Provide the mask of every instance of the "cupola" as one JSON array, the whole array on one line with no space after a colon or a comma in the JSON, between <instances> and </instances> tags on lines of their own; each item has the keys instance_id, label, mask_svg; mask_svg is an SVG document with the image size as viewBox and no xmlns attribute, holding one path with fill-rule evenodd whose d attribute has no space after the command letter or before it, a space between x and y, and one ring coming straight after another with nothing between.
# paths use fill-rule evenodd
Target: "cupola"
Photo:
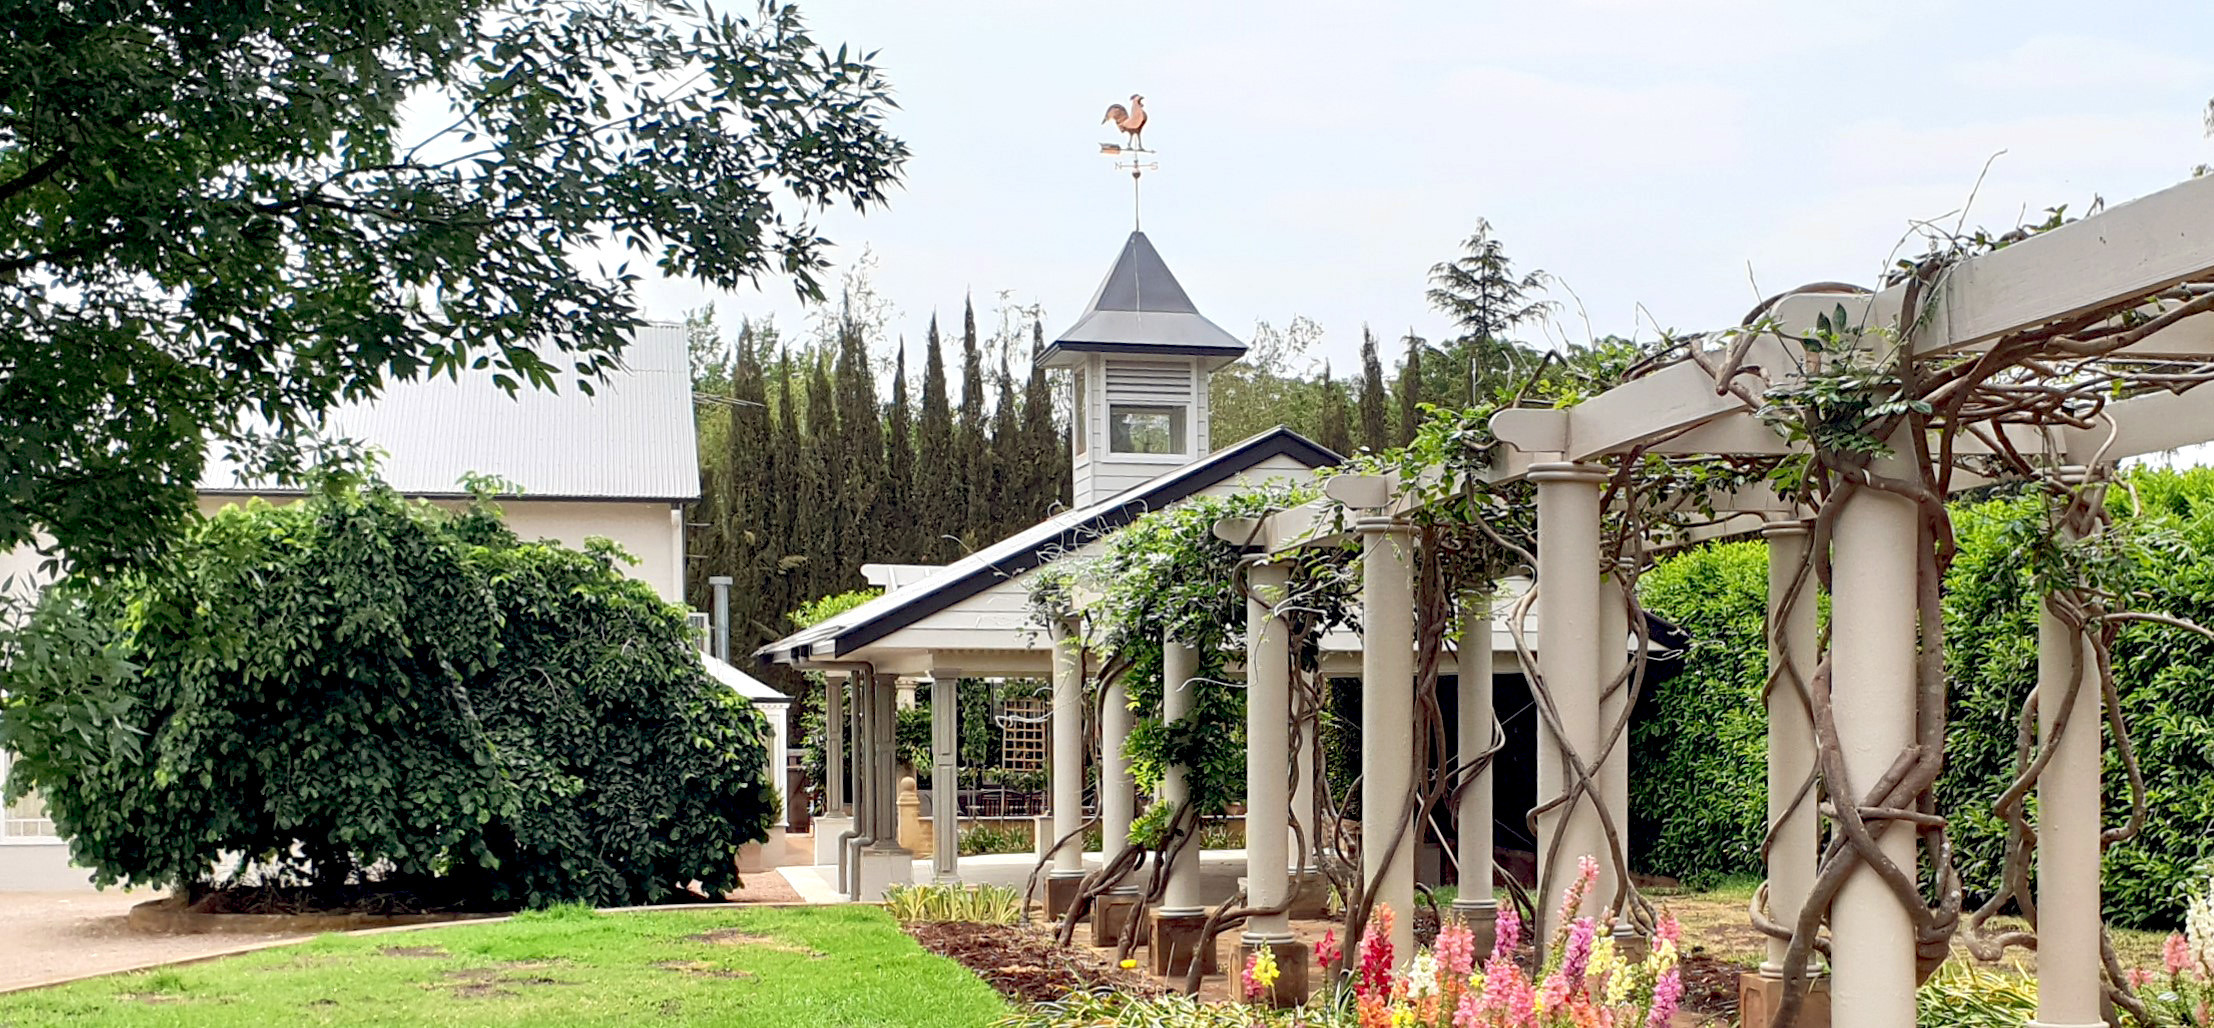
<instances>
[{"instance_id":1,"label":"cupola","mask_svg":"<svg viewBox=\"0 0 2214 1028\"><path fill-rule=\"evenodd\" d=\"M1045 366L1071 371L1073 504L1082 508L1206 456L1210 452L1208 386L1210 373L1240 358L1248 346L1201 315L1144 233L1134 231L1082 316L1038 356Z\"/></svg>"}]
</instances>

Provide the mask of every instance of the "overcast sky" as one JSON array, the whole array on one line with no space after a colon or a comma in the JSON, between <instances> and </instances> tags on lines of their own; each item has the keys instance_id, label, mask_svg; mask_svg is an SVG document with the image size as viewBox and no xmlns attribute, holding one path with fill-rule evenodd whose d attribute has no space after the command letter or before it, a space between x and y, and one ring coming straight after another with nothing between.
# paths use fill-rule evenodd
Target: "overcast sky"
<instances>
[{"instance_id":1,"label":"overcast sky","mask_svg":"<svg viewBox=\"0 0 2214 1028\"><path fill-rule=\"evenodd\" d=\"M2214 4L1860 0L1846 5L1753 0L1537 0L1417 3L909 3L802 0L819 40L876 49L903 106L890 123L915 154L889 208L823 220L841 262L871 248L877 289L898 308L895 326L917 342L931 310L956 321L963 293L974 292L984 323L999 294L1044 308L1048 336L1074 320L1131 228L1130 184L1096 150L1119 135L1097 122L1108 104L1142 92L1153 119L1145 138L1164 167L1145 181L1144 227L1204 314L1244 338L1258 319L1316 318L1341 374L1353 357L1364 321L1393 339L1410 327L1434 339L1446 326L1423 302L1424 274L1485 217L1519 267L1549 270L1580 297L1593 335L1735 324L1756 296L1813 280L1874 281L1913 218L1957 217L1987 157L2002 150L1969 215L1970 225L2013 226L2024 208L2122 201L2176 182L2214 155L2202 118L2214 85ZM724 319L773 313L787 327L803 320L787 284L734 294L669 280L646 287L648 314L668 318L712 300ZM1571 306L1561 329L1580 341L1588 332L1566 290L1555 293Z\"/></svg>"}]
</instances>

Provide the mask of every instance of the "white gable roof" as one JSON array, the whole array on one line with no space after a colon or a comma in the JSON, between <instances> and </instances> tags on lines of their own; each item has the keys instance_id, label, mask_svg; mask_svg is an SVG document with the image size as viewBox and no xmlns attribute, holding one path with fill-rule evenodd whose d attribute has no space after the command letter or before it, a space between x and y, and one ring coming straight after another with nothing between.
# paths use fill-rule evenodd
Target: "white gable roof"
<instances>
[{"instance_id":1,"label":"white gable roof","mask_svg":"<svg viewBox=\"0 0 2214 1028\"><path fill-rule=\"evenodd\" d=\"M699 496L698 460L686 333L681 325L659 324L643 327L622 355L623 365L587 395L568 377L553 391L522 386L511 396L494 382L491 370L463 370L456 376L392 383L375 400L342 405L327 416L328 435L353 439L382 451L378 474L402 494L413 496L463 496L462 477L473 472L513 481L530 498L689 501ZM200 486L202 493L297 493L249 480L219 452L211 452Z\"/></svg>"}]
</instances>

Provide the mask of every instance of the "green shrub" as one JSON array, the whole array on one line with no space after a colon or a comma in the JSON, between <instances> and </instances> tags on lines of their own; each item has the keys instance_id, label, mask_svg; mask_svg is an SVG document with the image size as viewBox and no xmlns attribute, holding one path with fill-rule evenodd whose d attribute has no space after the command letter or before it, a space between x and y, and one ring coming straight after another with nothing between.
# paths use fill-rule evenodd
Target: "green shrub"
<instances>
[{"instance_id":1,"label":"green shrub","mask_svg":"<svg viewBox=\"0 0 2214 1028\"><path fill-rule=\"evenodd\" d=\"M2037 990L2035 980L2018 968L2008 973L1961 960L1954 960L1944 965L1918 990L1916 1023L1919 1028L2015 1028L2033 1021L2037 1007Z\"/></svg>"},{"instance_id":2,"label":"green shrub","mask_svg":"<svg viewBox=\"0 0 2214 1028\"><path fill-rule=\"evenodd\" d=\"M1018 924L1023 920L1023 896L1012 888L992 885L963 886L957 885L927 884L923 885L894 885L885 890L883 904L888 913L901 922L958 922L1000 925Z\"/></svg>"},{"instance_id":3,"label":"green shrub","mask_svg":"<svg viewBox=\"0 0 2214 1028\"><path fill-rule=\"evenodd\" d=\"M1766 719L1759 698L1766 671L1765 625L1767 546L1759 542L1734 542L1699 548L1661 563L1642 578L1641 597L1651 610L1684 628L1692 640L1682 674L1649 690L1631 734L1631 851L1640 869L1703 886L1726 876L1759 873L1766 812Z\"/></svg>"},{"instance_id":4,"label":"green shrub","mask_svg":"<svg viewBox=\"0 0 2214 1028\"><path fill-rule=\"evenodd\" d=\"M1685 626L1695 640L1683 675L1656 687L1632 739L1633 848L1641 868L1697 881L1759 869L1758 845L1765 822L1765 731L1758 699L1764 678L1765 545L1748 541L1701 548L1665 560L1644 578L1646 605ZM1938 789L1971 905L1996 885L2006 832L1990 805L2011 780L2020 708L2036 677L2036 602L2030 562L2044 529L2033 499L2001 498L1953 507L1959 551L1948 578L1945 601L1950 698L1947 767ZM2141 836L2108 850L2104 865L2105 917L2122 927L2172 927L2214 853L2214 750L2214 691L2205 685L2214 663L2214 640L2164 626L2134 622L2122 628L2113 652L2117 686L2146 781L2150 815ZM2123 534L2119 553L2126 606L2214 624L2214 470L2132 471L2109 496ZM2129 810L2126 778L2108 732L2104 780L2107 824L2122 824Z\"/></svg>"},{"instance_id":5,"label":"green shrub","mask_svg":"<svg viewBox=\"0 0 2214 1028\"><path fill-rule=\"evenodd\" d=\"M959 838L959 851L961 856L1030 853L1035 849L1030 831L1023 828L989 822L979 822L962 831Z\"/></svg>"},{"instance_id":6,"label":"green shrub","mask_svg":"<svg viewBox=\"0 0 2214 1028\"><path fill-rule=\"evenodd\" d=\"M621 553L600 540L582 552L518 540L485 503L459 513L403 500L388 488L327 479L301 504L228 508L196 527L171 560L104 583L72 577L47 592L29 625L0 639L7 674L3 743L18 754L10 790L38 789L73 855L100 882L191 889L220 875L219 862L240 854L270 877L333 892L370 880L482 906L613 905L663 901L694 880L713 893L733 886L738 846L765 838L776 796L767 779L764 718L705 674L683 613L613 567Z\"/></svg>"}]
</instances>

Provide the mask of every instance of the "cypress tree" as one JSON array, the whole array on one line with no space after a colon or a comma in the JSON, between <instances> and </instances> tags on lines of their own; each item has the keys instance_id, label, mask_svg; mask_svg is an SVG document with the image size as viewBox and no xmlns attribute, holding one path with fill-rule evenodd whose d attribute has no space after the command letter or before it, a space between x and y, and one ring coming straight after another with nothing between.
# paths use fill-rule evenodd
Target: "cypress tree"
<instances>
[{"instance_id":1,"label":"cypress tree","mask_svg":"<svg viewBox=\"0 0 2214 1028\"><path fill-rule=\"evenodd\" d=\"M915 491L915 455L911 412L905 374L905 347L903 337L896 352L892 396L886 419L884 506L889 513L886 524L917 525L913 498ZM881 559L902 562L926 561L926 538L918 538L915 532L904 529L887 533L878 543L885 548Z\"/></svg>"},{"instance_id":2,"label":"cypress tree","mask_svg":"<svg viewBox=\"0 0 2214 1028\"><path fill-rule=\"evenodd\" d=\"M1350 454L1352 450L1351 430L1347 399L1343 386L1332 377L1329 366L1325 361L1318 387L1321 393L1320 425L1318 443L1340 455Z\"/></svg>"},{"instance_id":3,"label":"cypress tree","mask_svg":"<svg viewBox=\"0 0 2214 1028\"><path fill-rule=\"evenodd\" d=\"M1030 498L1025 493L1025 478L1033 464L1025 450L1025 440L1020 434L1020 412L1005 354L1002 350L997 373L997 392L991 424L992 439L990 448L994 501L991 508L992 528L980 542L995 541L1030 523Z\"/></svg>"},{"instance_id":4,"label":"cypress tree","mask_svg":"<svg viewBox=\"0 0 2214 1028\"><path fill-rule=\"evenodd\" d=\"M840 583L845 576L839 553L840 520L850 516L836 490L839 469L844 466L844 441L839 437L833 390L829 380L827 355L818 351L807 355L810 371L807 385L805 417L806 435L800 442L809 485L806 495L812 502L800 508L797 526L805 540L806 571L801 601L844 590Z\"/></svg>"},{"instance_id":5,"label":"cypress tree","mask_svg":"<svg viewBox=\"0 0 2214 1028\"><path fill-rule=\"evenodd\" d=\"M972 300L965 299L964 312L962 370L962 390L955 436L959 455L957 489L954 495L967 497L963 515L953 529L965 545L956 549L954 556L989 540L983 538L992 522L990 487L993 471L983 405L984 388Z\"/></svg>"},{"instance_id":6,"label":"cypress tree","mask_svg":"<svg viewBox=\"0 0 2214 1028\"><path fill-rule=\"evenodd\" d=\"M841 463L838 469L839 485L837 562L835 566L841 581L857 584L860 564L881 558L878 548L878 532L887 520L883 485L885 460L883 415L877 404L873 371L859 326L849 318L841 318L835 376Z\"/></svg>"},{"instance_id":7,"label":"cypress tree","mask_svg":"<svg viewBox=\"0 0 2214 1028\"><path fill-rule=\"evenodd\" d=\"M1023 396L1022 423L1023 452L1028 468L1024 523L1041 519L1068 502L1068 487L1065 481L1071 473L1069 452L1055 423L1051 385L1046 370L1038 361L1043 349L1042 325L1034 319L1030 368Z\"/></svg>"},{"instance_id":8,"label":"cypress tree","mask_svg":"<svg viewBox=\"0 0 2214 1028\"><path fill-rule=\"evenodd\" d=\"M1398 384L1399 428L1398 444L1403 446L1412 441L1422 420L1420 405L1423 401L1422 359L1425 342L1410 330L1405 339L1407 349Z\"/></svg>"},{"instance_id":9,"label":"cypress tree","mask_svg":"<svg viewBox=\"0 0 2214 1028\"><path fill-rule=\"evenodd\" d=\"M965 508L959 508L962 466L956 462L954 431L938 324L934 314L928 327L918 435L918 457L913 497L918 506L915 522L923 531L923 550L916 557L928 563L947 563L959 554L945 536L956 533L957 516L965 515Z\"/></svg>"},{"instance_id":10,"label":"cypress tree","mask_svg":"<svg viewBox=\"0 0 2214 1028\"><path fill-rule=\"evenodd\" d=\"M772 622L776 631L790 630L780 615L798 608L810 584L809 543L805 530L809 505L821 503L815 492L810 448L801 431L798 415L800 400L795 383L796 373L788 350L780 346L778 368L779 391L776 429L771 458L781 475L770 491L772 510L770 534L775 563L777 589L767 606L776 620Z\"/></svg>"},{"instance_id":11,"label":"cypress tree","mask_svg":"<svg viewBox=\"0 0 2214 1028\"><path fill-rule=\"evenodd\" d=\"M1372 452L1381 452L1391 447L1387 426L1388 400L1375 340L1368 328L1364 326L1361 354L1362 364L1362 379L1358 405L1360 427L1359 444Z\"/></svg>"},{"instance_id":12,"label":"cypress tree","mask_svg":"<svg viewBox=\"0 0 2214 1028\"><path fill-rule=\"evenodd\" d=\"M731 625L733 654L768 641L762 632L776 613L762 610L774 564L767 535L770 517L769 500L775 489L762 489L762 483L778 483L771 416L764 379L751 322L742 320L735 349L729 394L730 428L725 466L720 485L719 568L709 571L733 576Z\"/></svg>"}]
</instances>

